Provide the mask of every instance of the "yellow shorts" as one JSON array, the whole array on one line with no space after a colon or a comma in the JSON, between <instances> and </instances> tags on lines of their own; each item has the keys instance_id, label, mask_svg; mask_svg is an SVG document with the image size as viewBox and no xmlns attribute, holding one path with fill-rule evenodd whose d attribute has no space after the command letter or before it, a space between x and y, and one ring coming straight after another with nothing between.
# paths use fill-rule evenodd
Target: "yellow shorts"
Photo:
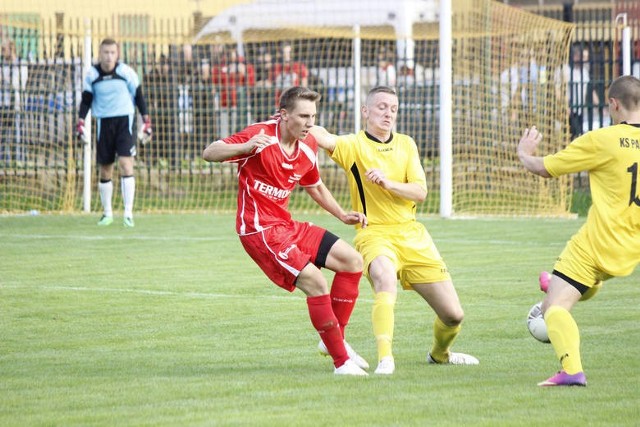
<instances>
[{"instance_id":1,"label":"yellow shorts","mask_svg":"<svg viewBox=\"0 0 640 427\"><path fill-rule=\"evenodd\" d=\"M354 240L355 247L362 254L364 261L364 274L372 283L368 273L369 265L377 256L384 256L388 258L395 264L398 278L404 290L412 289L412 284L430 283L451 280L447 267L426 228L420 222L411 222L404 224L390 226L372 225L359 230Z\"/></svg>"},{"instance_id":2,"label":"yellow shorts","mask_svg":"<svg viewBox=\"0 0 640 427\"><path fill-rule=\"evenodd\" d=\"M585 286L590 288L612 277L612 276L598 269L594 260L594 256L589 252L583 249L583 245L581 245L572 238L567 244L554 265L554 270L561 273Z\"/></svg>"}]
</instances>

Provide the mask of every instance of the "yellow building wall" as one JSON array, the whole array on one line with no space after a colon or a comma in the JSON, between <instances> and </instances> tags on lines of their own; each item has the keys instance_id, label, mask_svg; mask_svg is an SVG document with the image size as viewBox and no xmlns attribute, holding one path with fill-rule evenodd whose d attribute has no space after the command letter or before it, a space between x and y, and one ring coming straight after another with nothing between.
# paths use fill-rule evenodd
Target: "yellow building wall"
<instances>
[{"instance_id":1,"label":"yellow building wall","mask_svg":"<svg viewBox=\"0 0 640 427\"><path fill-rule=\"evenodd\" d=\"M32 13L37 14L46 19L55 17L56 12L63 12L66 18L108 18L115 15L132 14L149 15L156 18L186 18L192 16L194 12L199 10L203 16L215 16L228 7L239 4L251 3L255 0L113 0L103 1L81 0L0 0L0 14L21 13Z\"/></svg>"}]
</instances>

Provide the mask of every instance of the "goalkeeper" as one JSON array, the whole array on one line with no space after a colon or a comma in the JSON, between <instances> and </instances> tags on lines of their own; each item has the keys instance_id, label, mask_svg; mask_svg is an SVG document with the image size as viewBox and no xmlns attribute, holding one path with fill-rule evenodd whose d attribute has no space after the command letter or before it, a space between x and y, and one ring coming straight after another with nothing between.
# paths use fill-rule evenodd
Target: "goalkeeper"
<instances>
[{"instance_id":1,"label":"goalkeeper","mask_svg":"<svg viewBox=\"0 0 640 427\"><path fill-rule=\"evenodd\" d=\"M353 210L364 213L368 219L368 226L363 228L356 224L355 246L364 258L364 272L373 286L374 298L372 321L378 352L378 364L375 374L391 375L396 370L392 351L392 343L394 328L394 311L397 295L397 279L405 290L414 290L435 310L436 316L433 328L434 341L425 361L435 364L475 365L479 363L475 357L466 354L450 352L450 348L460 331L464 314L447 268L426 228L415 219L416 204L425 200L427 194L426 179L415 142L409 136L392 132L398 113L398 97L392 87L378 86L369 91L362 113L366 121L366 129L356 134L338 136L329 134L324 128L316 126L311 131L320 146L328 151L334 161L344 168L347 173Z\"/></svg>"},{"instance_id":2,"label":"goalkeeper","mask_svg":"<svg viewBox=\"0 0 640 427\"><path fill-rule=\"evenodd\" d=\"M99 50L99 61L91 67L84 79L82 97L79 109L79 118L76 129L78 138L88 144L90 136L86 134L84 121L90 108L97 121L97 162L99 166L99 193L104 213L98 222L98 226L109 226L113 221L112 199L113 189L112 177L115 160L117 154L121 181L121 189L124 205L124 227L134 227L133 210L135 192L134 159L136 155L136 141L134 136L135 108L137 107L144 121L140 132L141 142L145 143L151 136L152 130L146 104L137 74L127 65L118 61L119 49L115 40L107 38L101 42Z\"/></svg>"}]
</instances>

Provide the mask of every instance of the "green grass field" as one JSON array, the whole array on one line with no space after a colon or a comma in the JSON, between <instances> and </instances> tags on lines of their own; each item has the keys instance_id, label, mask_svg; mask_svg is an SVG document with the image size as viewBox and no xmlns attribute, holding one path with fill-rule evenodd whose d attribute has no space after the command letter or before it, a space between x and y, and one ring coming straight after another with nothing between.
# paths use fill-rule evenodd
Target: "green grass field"
<instances>
[{"instance_id":1,"label":"green grass field","mask_svg":"<svg viewBox=\"0 0 640 427\"><path fill-rule=\"evenodd\" d=\"M245 254L234 232L232 215L138 215L136 229L124 229L118 219L109 229L95 227L96 216L3 216L0 223L0 426L173 426L196 425L263 426L531 426L640 425L640 341L638 272L627 278L611 280L594 300L576 305L573 313L581 328L583 361L589 384L587 388L541 389L535 385L559 369L551 346L539 343L528 334L524 321L531 305L543 297L536 284L539 270L550 269L565 242L584 220L524 219L462 220L424 219L449 266L467 317L454 349L476 355L482 363L477 367L431 366L424 361L431 338L432 311L412 292L402 292L397 303L395 350L397 373L389 377L346 378L333 376L331 361L316 354L317 336L308 319L303 293L288 293L272 285ZM372 291L363 278L360 298L348 329L348 341L375 367L376 357L370 322ZM327 215L297 216L325 226L350 242L355 232Z\"/></svg>"}]
</instances>

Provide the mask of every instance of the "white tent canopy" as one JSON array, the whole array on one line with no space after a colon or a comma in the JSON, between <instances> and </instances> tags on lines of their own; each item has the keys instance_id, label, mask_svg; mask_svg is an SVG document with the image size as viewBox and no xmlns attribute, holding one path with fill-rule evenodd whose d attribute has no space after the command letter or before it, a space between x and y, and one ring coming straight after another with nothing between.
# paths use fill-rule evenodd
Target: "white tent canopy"
<instances>
[{"instance_id":1,"label":"white tent canopy","mask_svg":"<svg viewBox=\"0 0 640 427\"><path fill-rule=\"evenodd\" d=\"M209 21L196 36L196 40L211 34L229 32L238 45L240 53L244 50L242 44L244 32L249 29L272 29L301 26L310 26L314 27L327 26L363 27L388 25L394 27L399 41L403 44L412 38L412 23L417 22L436 22L438 8L436 0L265 0L258 0L252 3L234 6L227 9Z\"/></svg>"},{"instance_id":2,"label":"white tent canopy","mask_svg":"<svg viewBox=\"0 0 640 427\"><path fill-rule=\"evenodd\" d=\"M231 7L209 21L197 35L196 40L211 34L229 32L238 45L238 52L243 55L243 33L250 29L273 29L306 26L354 27L354 54L355 84L356 94L360 91L359 74L360 76L359 28L369 26L391 26L395 29L398 47L397 51L407 66L414 67L414 53L413 24L417 22L439 22L440 34L440 98L442 102L440 108L441 198L440 214L444 217L450 217L452 213L451 147L452 141L451 124L451 0L257 0L252 3ZM354 111L359 111L359 97L355 96ZM358 115L356 115L355 131L359 130L360 126Z\"/></svg>"}]
</instances>

